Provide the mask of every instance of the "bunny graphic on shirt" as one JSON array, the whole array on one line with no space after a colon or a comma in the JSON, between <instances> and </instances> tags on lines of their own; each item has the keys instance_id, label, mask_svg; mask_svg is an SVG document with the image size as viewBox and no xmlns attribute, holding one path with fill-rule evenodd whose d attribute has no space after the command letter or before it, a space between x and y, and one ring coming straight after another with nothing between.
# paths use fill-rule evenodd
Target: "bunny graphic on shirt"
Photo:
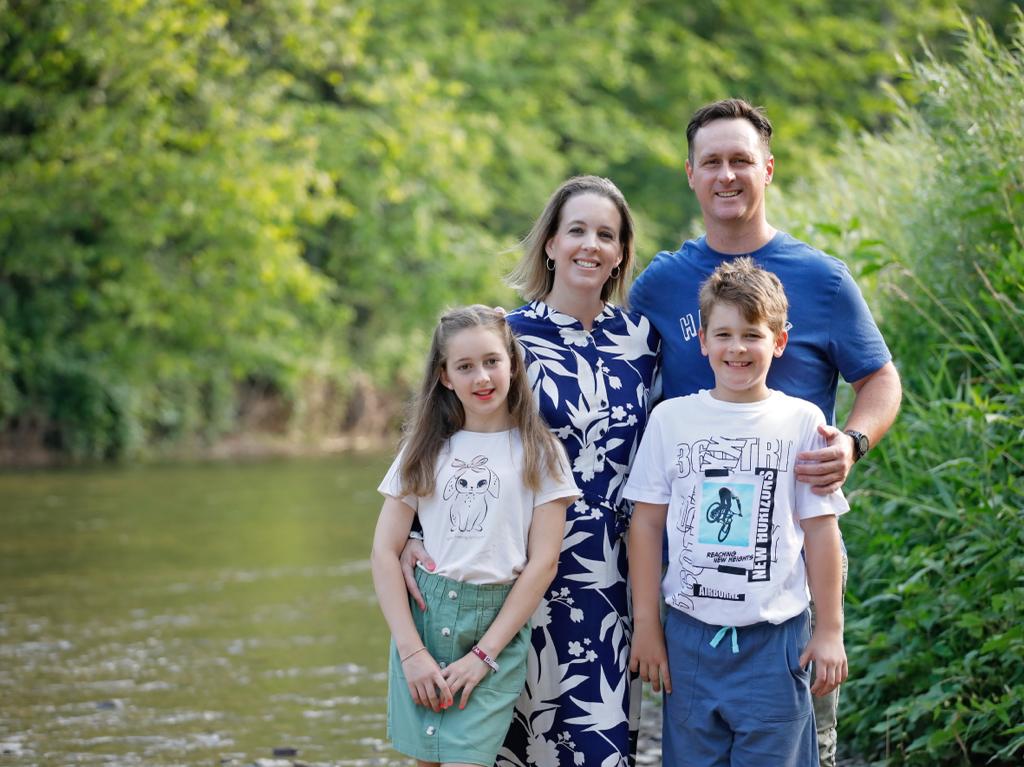
<instances>
[{"instance_id":1,"label":"bunny graphic on shirt","mask_svg":"<svg viewBox=\"0 0 1024 767\"><path fill-rule=\"evenodd\" d=\"M444 500L452 499L449 509L450 528L452 532L482 531L482 524L488 513L488 496L497 500L500 489L499 477L490 469L486 467L487 457L479 455L468 462L457 459L453 460L452 465L457 471L446 484L443 493Z\"/></svg>"}]
</instances>

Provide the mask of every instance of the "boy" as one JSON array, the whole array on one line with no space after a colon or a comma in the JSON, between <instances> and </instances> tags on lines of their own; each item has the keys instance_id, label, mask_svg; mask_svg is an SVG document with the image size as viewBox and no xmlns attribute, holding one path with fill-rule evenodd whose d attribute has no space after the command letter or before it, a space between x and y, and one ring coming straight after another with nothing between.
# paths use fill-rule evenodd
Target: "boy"
<instances>
[{"instance_id":1,"label":"boy","mask_svg":"<svg viewBox=\"0 0 1024 767\"><path fill-rule=\"evenodd\" d=\"M787 301L779 279L744 257L724 261L701 287L699 340L714 373L715 388L662 402L652 413L624 493L636 502L628 543L635 620L630 668L666 694L663 730L664 763L674 765L793 766L814 767L819 762L810 694L824 695L846 679L847 665L842 636L840 539L836 516L849 508L840 490L821 497L795 478L796 454L824 445L817 427L826 420L817 406L769 389L765 381L772 360L782 355L787 342ZM669 562L662 586L669 616L662 632L658 602L662 536L668 522ZM809 639L807 581L818 608L817 625ZM805 669L812 660L816 666L813 686Z\"/></svg>"}]
</instances>

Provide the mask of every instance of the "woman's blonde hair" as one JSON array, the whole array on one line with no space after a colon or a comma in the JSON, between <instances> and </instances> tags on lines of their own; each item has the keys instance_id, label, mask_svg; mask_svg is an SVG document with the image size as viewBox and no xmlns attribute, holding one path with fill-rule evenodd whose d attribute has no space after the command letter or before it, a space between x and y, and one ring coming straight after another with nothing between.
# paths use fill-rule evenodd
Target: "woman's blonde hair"
<instances>
[{"instance_id":1,"label":"woman's blonde hair","mask_svg":"<svg viewBox=\"0 0 1024 767\"><path fill-rule=\"evenodd\" d=\"M538 491L544 474L558 476L561 472L561 446L543 420L534 404L521 350L503 314L482 304L447 310L441 316L434 332L421 388L413 403L404 429L403 452L400 470L402 493L421 497L431 495L435 489L436 461L445 441L464 426L465 414L462 404L454 392L443 385L440 374L446 363L450 341L460 331L478 327L494 332L502 341L511 361L510 386L506 401L512 425L520 431L524 459L523 481L531 490Z\"/></svg>"},{"instance_id":2,"label":"woman's blonde hair","mask_svg":"<svg viewBox=\"0 0 1024 767\"><path fill-rule=\"evenodd\" d=\"M570 199L578 194L591 193L607 198L617 207L621 220L619 235L622 257L617 276L609 278L602 287L601 300L613 302L621 306L626 305L635 262L634 223L630 209L621 191L609 179L591 175L569 178L554 192L529 232L519 245L523 252L523 256L505 281L527 301L542 299L551 292L555 273L547 268L546 244L557 233L563 208Z\"/></svg>"}]
</instances>

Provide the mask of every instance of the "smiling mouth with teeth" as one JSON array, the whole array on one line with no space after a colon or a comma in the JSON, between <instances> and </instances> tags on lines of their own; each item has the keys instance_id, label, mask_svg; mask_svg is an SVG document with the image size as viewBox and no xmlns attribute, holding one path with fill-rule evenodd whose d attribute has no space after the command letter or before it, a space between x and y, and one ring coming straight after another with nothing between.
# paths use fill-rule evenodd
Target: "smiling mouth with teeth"
<instances>
[{"instance_id":1,"label":"smiling mouth with teeth","mask_svg":"<svg viewBox=\"0 0 1024 767\"><path fill-rule=\"evenodd\" d=\"M739 189L734 191L717 192L716 196L727 198L731 198L739 195L740 193Z\"/></svg>"},{"instance_id":2,"label":"smiling mouth with teeth","mask_svg":"<svg viewBox=\"0 0 1024 767\"><path fill-rule=\"evenodd\" d=\"M595 269L599 266L597 262L591 261L578 260L574 260L574 264L581 267L589 269Z\"/></svg>"}]
</instances>

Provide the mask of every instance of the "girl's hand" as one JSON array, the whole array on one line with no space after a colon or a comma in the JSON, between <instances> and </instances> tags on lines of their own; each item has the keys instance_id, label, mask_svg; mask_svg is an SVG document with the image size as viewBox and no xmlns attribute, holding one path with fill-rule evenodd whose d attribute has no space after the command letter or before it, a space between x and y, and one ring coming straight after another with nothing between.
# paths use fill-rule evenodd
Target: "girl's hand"
<instances>
[{"instance_id":1,"label":"girl's hand","mask_svg":"<svg viewBox=\"0 0 1024 767\"><path fill-rule=\"evenodd\" d=\"M464 709L473 690L488 674L492 673L491 668L471 652L448 666L442 673L449 686L453 697L461 688L462 694L458 708Z\"/></svg>"},{"instance_id":2,"label":"girl's hand","mask_svg":"<svg viewBox=\"0 0 1024 767\"><path fill-rule=\"evenodd\" d=\"M427 553L422 541L414 538L409 538L402 550L399 560L407 591L422 611L426 611L426 605L415 579L415 569L417 562L422 563L428 571L433 572L436 567L435 563Z\"/></svg>"},{"instance_id":3,"label":"girl's hand","mask_svg":"<svg viewBox=\"0 0 1024 767\"><path fill-rule=\"evenodd\" d=\"M454 703L453 693L443 676L440 667L428 651L424 649L409 656L401 665L414 703L430 708L436 713Z\"/></svg>"}]
</instances>

